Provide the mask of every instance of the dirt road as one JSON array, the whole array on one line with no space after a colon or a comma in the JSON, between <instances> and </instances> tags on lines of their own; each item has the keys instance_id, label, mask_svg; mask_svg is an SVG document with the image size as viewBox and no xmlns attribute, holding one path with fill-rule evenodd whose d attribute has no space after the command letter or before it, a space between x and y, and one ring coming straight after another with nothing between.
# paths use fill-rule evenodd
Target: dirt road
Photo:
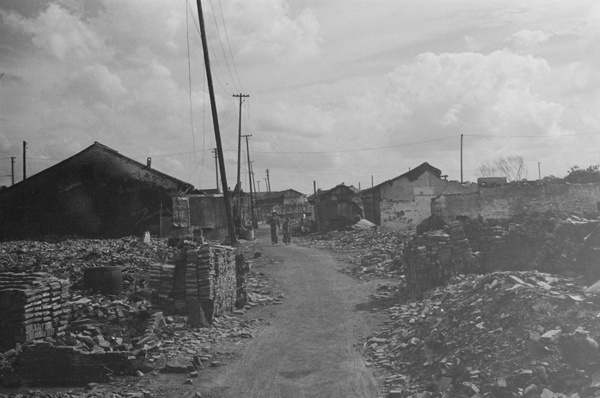
<instances>
[{"instance_id":1,"label":"dirt road","mask_svg":"<svg viewBox=\"0 0 600 398\"><path fill-rule=\"evenodd\" d=\"M240 360L223 369L215 383L221 387L219 396L230 398L237 397L265 398L272 397L320 397L327 398L378 397L378 384L371 371L367 368L359 351L361 347L357 342L371 333L367 313L355 311L355 306L366 301L370 290L369 286L360 284L335 269L342 266L327 252L297 246L293 241L291 246L271 246L267 229L260 229L258 234L263 254L278 260L276 264L270 267L268 273L280 284L285 296L284 303L279 306L259 307L266 317L271 317L269 327L246 346Z\"/></svg>"}]
</instances>

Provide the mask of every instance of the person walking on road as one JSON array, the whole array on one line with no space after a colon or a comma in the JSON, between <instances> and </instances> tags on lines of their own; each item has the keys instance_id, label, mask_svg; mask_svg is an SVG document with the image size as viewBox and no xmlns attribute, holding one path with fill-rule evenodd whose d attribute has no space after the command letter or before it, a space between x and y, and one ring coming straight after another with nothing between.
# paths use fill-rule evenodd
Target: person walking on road
<instances>
[{"instance_id":1,"label":"person walking on road","mask_svg":"<svg viewBox=\"0 0 600 398\"><path fill-rule=\"evenodd\" d=\"M272 214L267 221L267 222L270 226L271 236L271 240L273 245L278 245L278 237L277 233L279 228L280 228L280 221L277 215L277 211L273 211Z\"/></svg>"},{"instance_id":2,"label":"person walking on road","mask_svg":"<svg viewBox=\"0 0 600 398\"><path fill-rule=\"evenodd\" d=\"M282 226L283 238L283 243L287 245L289 245L291 241L291 229L290 220L288 216L286 215Z\"/></svg>"}]
</instances>

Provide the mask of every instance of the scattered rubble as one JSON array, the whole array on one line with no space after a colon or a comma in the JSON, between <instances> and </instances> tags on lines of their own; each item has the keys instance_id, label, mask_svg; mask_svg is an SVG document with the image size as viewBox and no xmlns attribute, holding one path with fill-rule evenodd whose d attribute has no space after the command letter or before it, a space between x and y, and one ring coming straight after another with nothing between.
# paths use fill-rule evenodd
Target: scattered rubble
<instances>
[{"instance_id":1,"label":"scattered rubble","mask_svg":"<svg viewBox=\"0 0 600 398\"><path fill-rule=\"evenodd\" d=\"M593 397L600 389L594 381L600 365L600 355L598 351L600 298L593 294L585 293L580 279L561 277L535 271L523 272L497 272L485 275L474 275L455 277L448 286L429 291L422 300L395 305L387 310L389 317L382 331L365 342L364 347L372 363L386 370L386 383L391 390L402 391L402 397L447 393L451 396L538 396L545 389L550 393Z\"/></svg>"},{"instance_id":2,"label":"scattered rubble","mask_svg":"<svg viewBox=\"0 0 600 398\"><path fill-rule=\"evenodd\" d=\"M31 335L17 335L11 344L6 338L2 341L6 346L0 356L0 383L5 386L67 386L80 386L107 382L117 376L141 377L150 372L185 372L191 381L206 367L216 367L227 361L218 347L253 338L261 321L237 317L255 306L282 303L283 295L275 293L264 274L251 271L252 264L245 257L264 262L269 260L257 255L255 242L242 242L240 261L234 260L234 249L214 245L203 246L187 242L188 250L168 245L166 240L154 239L145 244L135 237L113 240L68 240L56 243L27 241L0 243L0 297L0 309L8 314L14 314L26 323L45 322L48 327L35 328ZM185 268L179 278L186 290L201 301L212 323L200 328L190 326L186 314L164 312L160 301L179 297L175 291L178 261L182 257L193 266ZM123 269L123 288L120 294L103 294L83 289L84 269L116 265ZM239 288L249 291L240 310L233 310ZM24 301L13 300L14 294L22 294ZM238 267L248 278L239 279ZM138 390L132 393L146 397L151 396ZM63 396L88 396L73 392ZM14 318L3 316L5 322Z\"/></svg>"},{"instance_id":3,"label":"scattered rubble","mask_svg":"<svg viewBox=\"0 0 600 398\"><path fill-rule=\"evenodd\" d=\"M398 271L402 265L401 255L405 245L406 240L410 233L383 230L379 228L360 229L349 231L335 231L310 235L299 241L302 245L310 247L331 250L341 255L338 259L353 266L345 271L361 279L367 279L373 277L392 277L397 276Z\"/></svg>"}]
</instances>

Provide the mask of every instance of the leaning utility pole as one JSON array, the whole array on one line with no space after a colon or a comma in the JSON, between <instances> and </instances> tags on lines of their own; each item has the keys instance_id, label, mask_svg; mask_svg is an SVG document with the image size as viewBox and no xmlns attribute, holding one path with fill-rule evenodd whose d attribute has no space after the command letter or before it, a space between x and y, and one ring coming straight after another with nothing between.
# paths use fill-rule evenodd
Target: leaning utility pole
<instances>
[{"instance_id":1,"label":"leaning utility pole","mask_svg":"<svg viewBox=\"0 0 600 398\"><path fill-rule=\"evenodd\" d=\"M218 119L218 115L212 78L204 21L202 9L201 0L197 0L198 16L201 33L201 38L203 49L204 60L206 72L207 83L209 90L209 95L211 106L211 110L215 136L219 158L219 163L221 174L221 180L223 189L223 193L226 211L227 222L231 244L235 245L237 241L235 228L234 224L232 207L229 194L224 159Z\"/></svg>"},{"instance_id":2,"label":"leaning utility pole","mask_svg":"<svg viewBox=\"0 0 600 398\"><path fill-rule=\"evenodd\" d=\"M251 165L249 151L249 147L248 138L253 136L251 135L244 135L243 137L245 138L246 142L247 153L248 173L249 182L250 200L250 208L252 224L254 227L255 223L255 219L253 201L253 193L252 178Z\"/></svg>"},{"instance_id":3,"label":"leaning utility pole","mask_svg":"<svg viewBox=\"0 0 600 398\"><path fill-rule=\"evenodd\" d=\"M218 153L217 148L213 148L214 157L215 161L216 182L216 186L217 192L218 194L220 192L219 185L219 177L218 158Z\"/></svg>"},{"instance_id":4,"label":"leaning utility pole","mask_svg":"<svg viewBox=\"0 0 600 398\"><path fill-rule=\"evenodd\" d=\"M23 141L23 180L27 179L26 178L26 156L27 142L25 141Z\"/></svg>"},{"instance_id":5,"label":"leaning utility pole","mask_svg":"<svg viewBox=\"0 0 600 398\"><path fill-rule=\"evenodd\" d=\"M236 184L241 184L241 176L240 172L241 168L241 137L242 139L241 130L241 125L242 117L241 119L243 97L244 98L250 97L248 96L250 95L245 95L241 93L239 94L234 94L233 97L239 97L239 118L238 141L238 146L237 173L237 177Z\"/></svg>"},{"instance_id":6,"label":"leaning utility pole","mask_svg":"<svg viewBox=\"0 0 600 398\"><path fill-rule=\"evenodd\" d=\"M12 184L10 185L14 185L15 181L15 173L14 169L15 163L15 157L11 157L11 180Z\"/></svg>"},{"instance_id":7,"label":"leaning utility pole","mask_svg":"<svg viewBox=\"0 0 600 398\"><path fill-rule=\"evenodd\" d=\"M461 183L463 183L463 134L461 134L460 147L460 167L461 179Z\"/></svg>"}]
</instances>

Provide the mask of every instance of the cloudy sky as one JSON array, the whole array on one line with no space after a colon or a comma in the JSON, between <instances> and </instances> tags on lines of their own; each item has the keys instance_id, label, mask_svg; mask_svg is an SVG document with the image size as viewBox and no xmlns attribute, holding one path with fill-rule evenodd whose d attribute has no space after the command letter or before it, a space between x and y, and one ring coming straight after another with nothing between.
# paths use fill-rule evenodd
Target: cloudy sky
<instances>
[{"instance_id":1,"label":"cloudy sky","mask_svg":"<svg viewBox=\"0 0 600 398\"><path fill-rule=\"evenodd\" d=\"M538 162L543 176L564 176L571 165L587 166L600 163L600 6L593 1L535 0L521 1L471 0L203 0L203 5L229 183L235 186L239 100L233 94L249 94L242 106L242 134L252 135L249 144L257 183L265 190L266 168L270 170L272 190L291 188L311 194L314 180L319 188L328 189L342 182L365 188L401 174L426 161L454 180L460 180L460 137L463 133L464 180L476 180L479 165L502 156L522 155L529 169L528 179L538 179ZM202 188L215 187L213 149L215 144L195 1L191 0L35 0L0 0L0 185L10 185L10 157L16 157L17 180L21 180L22 141L28 141L28 176L51 166L97 141L141 162L152 156L153 167ZM242 177L248 181L244 144Z\"/></svg>"}]
</instances>

